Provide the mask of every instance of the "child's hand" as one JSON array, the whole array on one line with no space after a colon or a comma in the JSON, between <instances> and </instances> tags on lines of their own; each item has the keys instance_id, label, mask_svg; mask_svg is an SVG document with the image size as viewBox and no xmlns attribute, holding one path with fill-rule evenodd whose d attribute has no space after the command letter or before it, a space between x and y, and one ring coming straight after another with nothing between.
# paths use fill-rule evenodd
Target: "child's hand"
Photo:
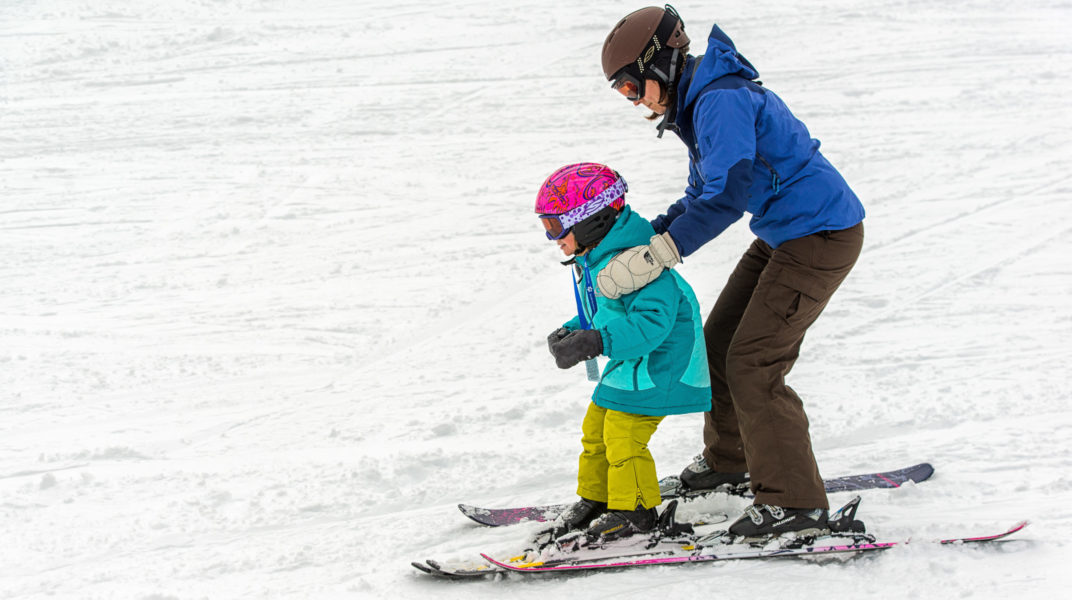
<instances>
[{"instance_id":1,"label":"child's hand","mask_svg":"<svg viewBox=\"0 0 1072 600\"><path fill-rule=\"evenodd\" d=\"M603 345L601 335L598 330L579 330L571 332L560 341L550 345L551 354L555 357L557 366L562 369L568 369L582 361L594 358L603 353Z\"/></svg>"},{"instance_id":2,"label":"child's hand","mask_svg":"<svg viewBox=\"0 0 1072 600\"><path fill-rule=\"evenodd\" d=\"M553 332L547 337L548 347L553 354L552 346L567 337L571 331L564 327L560 327Z\"/></svg>"}]
</instances>

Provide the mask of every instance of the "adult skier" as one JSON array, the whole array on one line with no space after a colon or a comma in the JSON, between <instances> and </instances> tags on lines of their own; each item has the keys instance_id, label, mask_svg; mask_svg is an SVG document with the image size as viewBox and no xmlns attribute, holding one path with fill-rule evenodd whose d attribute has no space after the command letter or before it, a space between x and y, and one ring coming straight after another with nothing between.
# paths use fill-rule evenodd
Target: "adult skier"
<instances>
[{"instance_id":1,"label":"adult skier","mask_svg":"<svg viewBox=\"0 0 1072 600\"><path fill-rule=\"evenodd\" d=\"M607 299L633 292L688 257L748 212L750 229L757 237L736 266L705 321L704 331L713 389L710 411L705 418L703 453L682 474L683 484L696 489L750 485L756 500L728 530L737 536L754 537L827 530L829 505L811 445L803 402L784 380L798 357L803 338L858 259L863 240L864 207L840 174L819 151L819 144L781 99L758 81L758 72L716 24L711 30L705 55L692 57L681 17L670 5L640 9L621 19L605 39L601 65L612 87L635 105L645 105L659 121L658 134L671 129L688 147L689 175L683 196L651 222L656 233L648 243L616 257L601 273L597 286Z\"/></svg>"}]
</instances>

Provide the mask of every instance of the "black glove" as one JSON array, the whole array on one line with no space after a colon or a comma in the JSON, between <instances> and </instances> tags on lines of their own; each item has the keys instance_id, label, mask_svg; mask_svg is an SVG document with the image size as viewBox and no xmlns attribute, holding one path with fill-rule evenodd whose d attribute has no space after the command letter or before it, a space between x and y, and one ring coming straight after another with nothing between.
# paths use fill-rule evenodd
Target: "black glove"
<instances>
[{"instance_id":1,"label":"black glove","mask_svg":"<svg viewBox=\"0 0 1072 600\"><path fill-rule=\"evenodd\" d=\"M552 345L561 341L571 333L571 330L564 327L560 327L553 332L547 337L548 347L553 355Z\"/></svg>"},{"instance_id":2,"label":"black glove","mask_svg":"<svg viewBox=\"0 0 1072 600\"><path fill-rule=\"evenodd\" d=\"M598 330L574 330L561 340L550 345L550 351L555 358L557 366L562 369L568 369L582 361L594 358L603 352L602 338Z\"/></svg>"}]
</instances>

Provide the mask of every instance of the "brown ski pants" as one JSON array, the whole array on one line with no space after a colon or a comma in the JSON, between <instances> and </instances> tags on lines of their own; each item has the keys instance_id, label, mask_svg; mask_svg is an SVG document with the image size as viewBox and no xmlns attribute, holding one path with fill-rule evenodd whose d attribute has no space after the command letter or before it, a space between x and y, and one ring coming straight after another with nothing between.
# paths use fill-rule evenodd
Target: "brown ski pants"
<instances>
[{"instance_id":1,"label":"brown ski pants","mask_svg":"<svg viewBox=\"0 0 1072 600\"><path fill-rule=\"evenodd\" d=\"M808 420L800 398L784 381L796 361L805 334L855 264L863 243L863 223L845 230L821 232L786 242L774 249L758 238L741 258L705 322L704 328L713 394L711 411L705 415L704 454L709 466L720 472L749 471L756 504L768 504L791 508L830 508L811 445Z\"/></svg>"}]
</instances>

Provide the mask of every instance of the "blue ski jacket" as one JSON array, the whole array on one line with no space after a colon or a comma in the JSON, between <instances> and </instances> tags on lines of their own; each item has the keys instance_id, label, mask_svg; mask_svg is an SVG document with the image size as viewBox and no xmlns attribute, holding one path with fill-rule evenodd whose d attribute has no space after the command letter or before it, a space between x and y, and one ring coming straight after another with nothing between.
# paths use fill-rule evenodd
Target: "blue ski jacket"
<instances>
[{"instance_id":1,"label":"blue ski jacket","mask_svg":"<svg viewBox=\"0 0 1072 600\"><path fill-rule=\"evenodd\" d=\"M649 222L626 206L609 232L598 245L576 259L578 278L576 285L586 319L601 335L605 355L609 358L591 398L594 403L604 408L628 413L655 416L709 411L711 404L711 388L699 304L691 287L674 270L666 270L658 278L636 292L614 299L603 298L595 284L599 271L622 250L647 243L654 232ZM563 325L569 329L581 329L580 317L575 317Z\"/></svg>"},{"instance_id":2,"label":"blue ski jacket","mask_svg":"<svg viewBox=\"0 0 1072 600\"><path fill-rule=\"evenodd\" d=\"M857 225L864 217L864 207L840 174L819 152L820 141L812 138L804 124L794 116L779 97L756 82L758 71L736 50L732 41L715 25L710 33L706 55L696 57L689 56L677 88L675 106L670 125L687 146L690 160L688 184L684 196L651 223L657 233L669 232L682 256L688 256L739 219L745 211L751 213L750 228L760 239L775 248L784 242L826 230L841 230Z\"/></svg>"}]
</instances>

